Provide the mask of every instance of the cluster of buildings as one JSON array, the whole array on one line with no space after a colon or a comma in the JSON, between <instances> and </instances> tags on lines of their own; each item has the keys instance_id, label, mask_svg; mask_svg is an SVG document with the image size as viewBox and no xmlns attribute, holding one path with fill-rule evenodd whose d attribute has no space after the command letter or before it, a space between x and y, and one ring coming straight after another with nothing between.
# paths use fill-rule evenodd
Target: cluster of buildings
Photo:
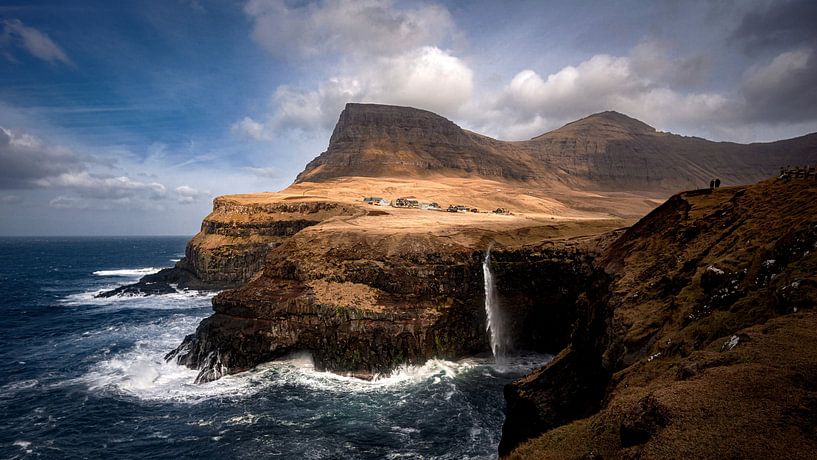
<instances>
[{"instance_id":1,"label":"cluster of buildings","mask_svg":"<svg viewBox=\"0 0 817 460\"><path fill-rule=\"evenodd\" d=\"M779 179L789 179L793 178L800 179L817 179L817 167L811 166L803 166L805 167L796 166L794 167L789 166L785 167L781 167L780 170Z\"/></svg>"},{"instance_id":2,"label":"cluster of buildings","mask_svg":"<svg viewBox=\"0 0 817 460\"><path fill-rule=\"evenodd\" d=\"M447 209L441 208L438 203L434 202L427 203L421 202L413 196L401 197L391 200L379 197L366 197L362 200L369 205L382 206L389 206L397 208L415 208L429 210L456 212L469 212L476 213L480 212L477 208L460 205L449 205ZM506 208L499 208L491 212L498 214L511 214Z\"/></svg>"},{"instance_id":3,"label":"cluster of buildings","mask_svg":"<svg viewBox=\"0 0 817 460\"><path fill-rule=\"evenodd\" d=\"M429 203L421 202L414 197L402 197L391 200L379 197L367 197L362 200L369 205L384 206L389 206L399 208L414 208L436 210L441 210L440 206L436 202Z\"/></svg>"}]
</instances>

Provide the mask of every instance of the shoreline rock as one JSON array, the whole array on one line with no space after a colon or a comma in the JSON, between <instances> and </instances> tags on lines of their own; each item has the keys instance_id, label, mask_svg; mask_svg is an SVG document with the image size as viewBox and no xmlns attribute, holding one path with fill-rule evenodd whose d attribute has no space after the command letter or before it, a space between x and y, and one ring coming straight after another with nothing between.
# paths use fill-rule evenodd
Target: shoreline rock
<instances>
[{"instance_id":1,"label":"shoreline rock","mask_svg":"<svg viewBox=\"0 0 817 460\"><path fill-rule=\"evenodd\" d=\"M311 352L317 369L343 373L388 373L403 364L421 364L431 358L457 359L490 351L486 330L482 270L483 251L442 241L446 239L429 235L395 235L371 237L361 233L304 231L268 253L263 271L244 286L218 294L213 301L215 314L202 322L195 334L190 335L167 358L200 371L198 382L213 380L301 350ZM590 243L565 241L534 247L494 249L493 258L500 302L505 306L506 320L519 349L555 353L565 346L575 316L574 303L583 288L593 256ZM537 286L550 288L548 295L533 295Z\"/></svg>"}]
</instances>

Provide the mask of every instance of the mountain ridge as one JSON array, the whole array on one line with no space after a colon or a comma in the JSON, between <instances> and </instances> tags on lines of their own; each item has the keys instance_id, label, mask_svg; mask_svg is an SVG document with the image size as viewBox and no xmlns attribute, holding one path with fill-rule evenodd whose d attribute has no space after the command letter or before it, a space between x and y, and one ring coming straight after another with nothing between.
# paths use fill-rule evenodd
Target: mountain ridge
<instances>
[{"instance_id":1,"label":"mountain ridge","mask_svg":"<svg viewBox=\"0 0 817 460\"><path fill-rule=\"evenodd\" d=\"M446 118L425 110L408 107L349 103L341 114L326 150L308 164L294 183L319 182L342 177L378 177L423 178L438 176L461 177L479 177L506 181L527 182L541 188L618 191L650 191L670 194L678 190L705 187L711 178L720 177L724 183L735 184L751 183L774 175L781 165L817 163L817 133L774 142L745 144L719 142L657 131L646 123L615 111L604 111L572 122L526 141L502 141L465 130Z\"/></svg>"}]
</instances>

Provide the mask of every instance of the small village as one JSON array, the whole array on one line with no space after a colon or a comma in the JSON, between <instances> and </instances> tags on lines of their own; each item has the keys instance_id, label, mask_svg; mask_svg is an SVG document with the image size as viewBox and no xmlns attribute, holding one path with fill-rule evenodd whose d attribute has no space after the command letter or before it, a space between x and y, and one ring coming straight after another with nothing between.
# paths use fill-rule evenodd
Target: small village
<instances>
[{"instance_id":1,"label":"small village","mask_svg":"<svg viewBox=\"0 0 817 460\"><path fill-rule=\"evenodd\" d=\"M456 204L451 204L445 209L435 202L421 202L415 197L410 196L406 197L401 197L391 200L379 197L366 197L362 199L367 205L400 208L410 208L434 211L457 213L479 213L479 208ZM499 207L489 213L501 215L512 215L509 210Z\"/></svg>"},{"instance_id":2,"label":"small village","mask_svg":"<svg viewBox=\"0 0 817 460\"><path fill-rule=\"evenodd\" d=\"M778 178L786 180L794 178L795 179L813 179L817 180L817 167L811 166L802 166L804 167L796 166L788 166L786 167L781 167Z\"/></svg>"}]
</instances>

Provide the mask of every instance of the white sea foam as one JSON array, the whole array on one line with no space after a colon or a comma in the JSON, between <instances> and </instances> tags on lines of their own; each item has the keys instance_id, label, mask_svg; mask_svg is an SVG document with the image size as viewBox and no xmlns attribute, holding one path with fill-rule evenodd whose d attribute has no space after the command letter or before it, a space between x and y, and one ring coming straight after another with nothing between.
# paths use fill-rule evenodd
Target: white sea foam
<instances>
[{"instance_id":1,"label":"white sea foam","mask_svg":"<svg viewBox=\"0 0 817 460\"><path fill-rule=\"evenodd\" d=\"M132 396L140 399L182 402L193 404L215 397L249 397L266 388L294 386L331 393L403 392L406 387L422 384L450 384L452 389L444 395L448 399L453 396L454 380L458 374L483 366L490 368L494 367L492 359L467 359L455 362L433 359L420 366L403 366L387 376L378 377L370 381L323 371L316 370L309 355L303 354L264 364L250 371L224 377L215 381L202 384L193 383L199 371L163 361L163 356L180 343L185 333L192 332L195 326L181 326L182 321L177 320L177 324L164 332L156 331L156 336L139 341L134 349L98 363L91 371L80 379L93 391L103 391ZM505 369L526 370L534 367L531 360L516 362L510 356ZM550 357L537 354L536 365L545 364Z\"/></svg>"},{"instance_id":2,"label":"white sea foam","mask_svg":"<svg viewBox=\"0 0 817 460\"><path fill-rule=\"evenodd\" d=\"M143 296L125 295L102 298L97 298L96 295L118 287L114 285L101 289L72 294L60 299L61 303L68 306L89 306L119 309L183 309L197 307L210 307L210 300L218 293L212 291L178 290L174 293L158 295Z\"/></svg>"},{"instance_id":3,"label":"white sea foam","mask_svg":"<svg viewBox=\"0 0 817 460\"><path fill-rule=\"evenodd\" d=\"M16 447L18 447L24 451L29 454L33 452L33 451L34 450L30 449L31 443L32 442L21 440L17 440L12 444Z\"/></svg>"},{"instance_id":4,"label":"white sea foam","mask_svg":"<svg viewBox=\"0 0 817 460\"><path fill-rule=\"evenodd\" d=\"M5 399L11 400L20 392L36 387L39 383L39 381L35 379L27 379L29 380L24 380L12 382L9 383L0 387L0 400Z\"/></svg>"},{"instance_id":5,"label":"white sea foam","mask_svg":"<svg viewBox=\"0 0 817 460\"><path fill-rule=\"evenodd\" d=\"M249 382L229 377L208 384L200 385L193 383L199 372L164 360L164 355L178 345L185 335L194 331L202 316L177 315L157 322L114 328L109 328L82 334L81 338L91 337L97 340L104 339L114 343L121 341L133 341L134 345L127 351L110 356L103 351L100 361L81 377L68 382L68 384L84 384L92 391L120 395L125 395L147 400L162 400L194 403L218 395L246 393L245 388Z\"/></svg>"},{"instance_id":6,"label":"white sea foam","mask_svg":"<svg viewBox=\"0 0 817 460\"><path fill-rule=\"evenodd\" d=\"M136 278L159 272L162 268L150 267L144 268L119 269L113 270L104 270L94 271L93 274L97 276L108 277L127 277Z\"/></svg>"},{"instance_id":7,"label":"white sea foam","mask_svg":"<svg viewBox=\"0 0 817 460\"><path fill-rule=\"evenodd\" d=\"M418 366L401 366L389 375L377 376L371 381L362 380L354 377L316 370L310 355L303 353L262 365L250 371L224 377L216 381L203 384L194 384L198 371L163 360L165 354L180 344L186 335L192 333L207 313L213 293L204 294L194 291L183 291L176 294L142 297L115 297L96 300L91 292L65 301L108 308L125 308L182 309L201 308L197 314L175 314L150 323L127 324L78 333L75 340L91 340L99 350L100 361L91 367L86 374L68 383L84 384L92 391L147 400L175 401L194 404L215 397L248 397L265 388L293 386L336 393L363 392L401 392L406 387L420 384L451 385L443 394L450 398L454 389L454 380L459 374L476 370L480 372L523 372L548 361L550 357L542 355L532 355L508 358L501 367L496 365L490 357L465 359L457 362L435 359ZM112 354L107 350L114 343L133 343L130 348L122 352Z\"/></svg>"}]
</instances>

